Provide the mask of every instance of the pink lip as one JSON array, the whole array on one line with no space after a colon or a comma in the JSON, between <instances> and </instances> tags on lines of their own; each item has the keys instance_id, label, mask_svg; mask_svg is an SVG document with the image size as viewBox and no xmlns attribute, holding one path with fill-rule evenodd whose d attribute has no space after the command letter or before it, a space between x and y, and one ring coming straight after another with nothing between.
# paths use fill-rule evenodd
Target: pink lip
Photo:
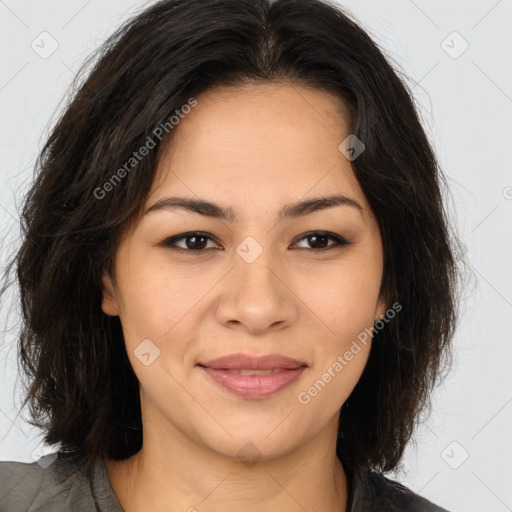
<instances>
[{"instance_id":1,"label":"pink lip","mask_svg":"<svg viewBox=\"0 0 512 512\"><path fill-rule=\"evenodd\" d=\"M239 353L219 358L214 360L199 364L200 368L206 372L213 380L229 391L239 396L249 399L265 399L284 389L298 379L307 367L306 363L277 354L271 354L257 357ZM267 375L245 375L235 374L229 371L231 369L280 369L279 372Z\"/></svg>"},{"instance_id":2,"label":"pink lip","mask_svg":"<svg viewBox=\"0 0 512 512\"><path fill-rule=\"evenodd\" d=\"M277 354L270 354L261 356L257 356L240 353L236 353L205 362L198 363L202 366L217 369L272 369L276 368L289 369L296 369L307 365L307 363Z\"/></svg>"},{"instance_id":3,"label":"pink lip","mask_svg":"<svg viewBox=\"0 0 512 512\"><path fill-rule=\"evenodd\" d=\"M248 399L260 399L267 398L277 393L285 388L297 379L307 368L303 367L287 370L285 369L273 374L265 375L245 375L233 374L228 370L218 369L214 369L207 367L201 367L206 373L212 377L215 381L226 389L235 394Z\"/></svg>"}]
</instances>

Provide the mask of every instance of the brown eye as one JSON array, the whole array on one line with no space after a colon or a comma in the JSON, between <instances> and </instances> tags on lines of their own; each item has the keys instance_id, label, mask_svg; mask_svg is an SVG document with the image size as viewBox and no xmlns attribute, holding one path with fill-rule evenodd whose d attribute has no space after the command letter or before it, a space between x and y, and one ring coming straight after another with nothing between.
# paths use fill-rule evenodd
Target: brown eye
<instances>
[{"instance_id":1,"label":"brown eye","mask_svg":"<svg viewBox=\"0 0 512 512\"><path fill-rule=\"evenodd\" d=\"M206 252L206 249L216 247L206 247L209 241L214 242L213 237L207 233L201 232L186 233L164 240L160 245L177 252L188 253L199 253ZM353 243L340 236L332 233L319 231L320 232L311 232L302 236L299 241L305 240L310 247L304 247L304 249L315 252L320 252L330 250L342 246L349 245ZM328 244L331 239L334 243Z\"/></svg>"},{"instance_id":2,"label":"brown eye","mask_svg":"<svg viewBox=\"0 0 512 512\"><path fill-rule=\"evenodd\" d=\"M335 248L335 247L348 245L352 242L349 242L341 236L326 232L311 232L303 236L300 240L306 240L311 247L305 247L306 250L310 250L318 252ZM328 244L328 239L334 240L334 243Z\"/></svg>"},{"instance_id":3,"label":"brown eye","mask_svg":"<svg viewBox=\"0 0 512 512\"><path fill-rule=\"evenodd\" d=\"M179 252L203 252L207 245L208 241L213 241L212 237L206 233L198 232L192 232L167 239L161 244L166 247ZM184 239L184 247L176 245L176 244Z\"/></svg>"}]
</instances>

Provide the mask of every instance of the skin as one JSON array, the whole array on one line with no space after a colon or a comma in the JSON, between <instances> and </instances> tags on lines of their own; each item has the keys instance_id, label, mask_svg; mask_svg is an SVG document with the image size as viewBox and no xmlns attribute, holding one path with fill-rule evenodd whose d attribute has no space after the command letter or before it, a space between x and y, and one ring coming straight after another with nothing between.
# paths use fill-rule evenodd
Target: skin
<instances>
[{"instance_id":1,"label":"skin","mask_svg":"<svg viewBox=\"0 0 512 512\"><path fill-rule=\"evenodd\" d=\"M120 316L128 355L140 383L144 439L141 451L126 461L105 461L112 487L125 511L245 511L278 510L286 512L310 510L345 511L347 504L347 478L335 451L339 410L360 378L368 358L371 342L361 346L361 351L306 405L297 400L298 393L308 390L365 329L386 313L387 303L379 294L383 269L382 243L377 223L352 170L352 164L337 147L349 135L348 116L341 100L332 93L281 82L211 90L197 97L198 103L172 132L172 142L164 151L144 211L163 197L176 196L207 199L238 213L233 223L180 209L155 211L137 219L118 248L113 276L105 273L102 309L107 315ZM215 383L196 363L238 352L257 354L279 353L308 363L309 367L296 382L270 398L255 400L236 396ZM320 210L302 217L278 220L277 213L284 204L339 193L358 201L362 209L344 205ZM202 231L211 235L198 252L189 237L188 254L159 245L163 240L192 231ZM344 237L353 243L322 252L305 233L325 230ZM148 367L133 352L145 338L160 349L160 354ZM250 235L264 251L250 264L235 249ZM237 453L249 442L260 458L253 464L245 463ZM187 251L187 238L176 243ZM328 237L320 247L335 243Z\"/></svg>"}]
</instances>

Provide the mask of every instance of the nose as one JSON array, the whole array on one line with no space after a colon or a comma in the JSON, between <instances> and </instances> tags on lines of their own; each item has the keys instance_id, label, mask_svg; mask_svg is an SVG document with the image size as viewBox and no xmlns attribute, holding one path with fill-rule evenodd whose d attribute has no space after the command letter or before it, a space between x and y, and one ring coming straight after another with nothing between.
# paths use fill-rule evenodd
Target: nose
<instances>
[{"instance_id":1,"label":"nose","mask_svg":"<svg viewBox=\"0 0 512 512\"><path fill-rule=\"evenodd\" d=\"M264 251L258 258L250 263L237 255L234 259L234 267L224 280L220 289L220 295L216 312L218 321L226 327L243 329L252 334L259 334L284 328L291 325L296 320L298 313L297 304L298 300L293 291L287 283L286 272L270 256L270 252Z\"/></svg>"}]
</instances>

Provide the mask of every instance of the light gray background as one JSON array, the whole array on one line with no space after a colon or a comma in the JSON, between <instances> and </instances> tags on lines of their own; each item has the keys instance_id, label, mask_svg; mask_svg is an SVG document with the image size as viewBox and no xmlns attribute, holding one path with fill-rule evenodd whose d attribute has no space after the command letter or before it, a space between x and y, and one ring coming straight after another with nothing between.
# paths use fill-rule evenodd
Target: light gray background
<instances>
[{"instance_id":1,"label":"light gray background","mask_svg":"<svg viewBox=\"0 0 512 512\"><path fill-rule=\"evenodd\" d=\"M390 476L451 511L512 512L512 378L512 273L512 169L512 0L447 1L417 0L355 0L342 2L409 77L423 119L451 186L451 208L476 279L466 292L463 304L464 313L455 338L456 357L452 373L436 391L432 415L415 435L417 446L409 445L401 471ZM61 106L62 99L85 57L128 17L152 2L129 0L87 0L50 1L0 0L1 65L0 70L1 141L0 178L0 215L2 268L19 234L17 210L23 193L31 179L34 160ZM39 454L40 434L17 416L20 399L14 330L0 334L0 460L32 461L33 449ZM2 303L1 329L17 324L17 298L11 307ZM33 40L41 52L51 50L51 40L39 34L46 30L59 45L53 54L44 59L30 47Z\"/></svg>"}]
</instances>

